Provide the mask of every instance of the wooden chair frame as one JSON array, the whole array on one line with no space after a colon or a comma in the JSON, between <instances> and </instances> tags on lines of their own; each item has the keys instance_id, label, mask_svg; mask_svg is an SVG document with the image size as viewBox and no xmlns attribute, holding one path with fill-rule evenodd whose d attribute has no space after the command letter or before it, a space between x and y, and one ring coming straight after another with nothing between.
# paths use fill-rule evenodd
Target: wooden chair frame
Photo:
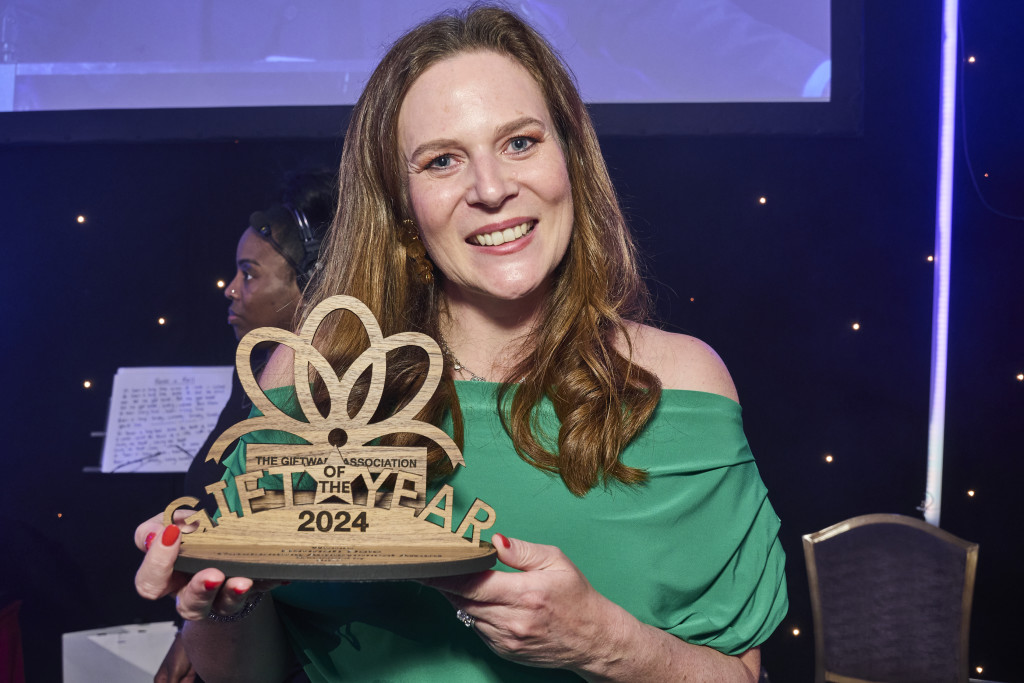
<instances>
[{"instance_id":1,"label":"wooden chair frame","mask_svg":"<svg viewBox=\"0 0 1024 683\"><path fill-rule=\"evenodd\" d=\"M927 533L944 542L962 549L966 557L961 609L960 642L959 660L962 666L962 681L968 681L968 647L970 619L977 563L978 545L960 538L922 520L897 514L869 514L851 518L802 537L810 592L815 638L815 683L886 683L846 676L827 670L825 666L825 638L817 568L814 552L815 544L832 538L838 535L859 527L881 524L896 524L905 525Z\"/></svg>"}]
</instances>

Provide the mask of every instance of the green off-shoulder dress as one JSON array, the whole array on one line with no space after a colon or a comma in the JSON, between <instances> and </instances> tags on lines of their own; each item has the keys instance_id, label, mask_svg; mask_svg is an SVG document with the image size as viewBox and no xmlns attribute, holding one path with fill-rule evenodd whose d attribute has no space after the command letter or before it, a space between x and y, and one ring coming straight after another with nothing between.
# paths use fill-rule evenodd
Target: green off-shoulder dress
<instances>
[{"instance_id":1,"label":"green off-shoulder dress","mask_svg":"<svg viewBox=\"0 0 1024 683\"><path fill-rule=\"evenodd\" d=\"M632 488L618 484L595 488L582 498L572 495L558 478L526 464L518 457L496 411L496 383L455 382L465 421L464 466L447 480L455 490L454 519L460 520L477 497L495 508L497 523L482 536L488 541L491 532L560 548L599 592L643 621L693 644L706 645L727 654L738 654L766 641L785 615L788 605L778 519L771 506L742 429L740 406L729 398L702 392L666 390L647 427L621 454L623 463L648 471L648 482ZM499 658L455 618L453 607L434 590L411 582L353 583L294 583L274 590L279 612L294 649L312 681L421 681L457 683L579 680L570 672L526 667ZM277 432L253 432L225 461L228 478L243 472L245 442L285 441L290 436ZM267 391L268 397L286 412L301 419L293 387ZM543 404L541 424L547 434L557 434L557 422L550 404ZM237 511L237 494L229 484L228 500ZM269 476L260 485L275 488Z\"/></svg>"}]
</instances>

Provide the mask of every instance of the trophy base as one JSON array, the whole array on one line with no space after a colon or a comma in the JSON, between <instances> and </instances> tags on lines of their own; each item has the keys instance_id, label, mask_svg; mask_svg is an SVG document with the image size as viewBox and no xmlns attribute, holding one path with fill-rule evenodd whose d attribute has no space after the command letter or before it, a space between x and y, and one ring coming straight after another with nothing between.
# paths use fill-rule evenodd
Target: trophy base
<instances>
[{"instance_id":1,"label":"trophy base","mask_svg":"<svg viewBox=\"0 0 1024 683\"><path fill-rule=\"evenodd\" d=\"M277 580L336 581L345 582L417 579L473 573L490 569L496 561L497 553L492 543L481 541L478 545L470 544L427 546L307 546L258 543L236 544L183 544L175 566L176 570L192 573L211 567L219 569L227 576L242 576L254 579Z\"/></svg>"}]
</instances>

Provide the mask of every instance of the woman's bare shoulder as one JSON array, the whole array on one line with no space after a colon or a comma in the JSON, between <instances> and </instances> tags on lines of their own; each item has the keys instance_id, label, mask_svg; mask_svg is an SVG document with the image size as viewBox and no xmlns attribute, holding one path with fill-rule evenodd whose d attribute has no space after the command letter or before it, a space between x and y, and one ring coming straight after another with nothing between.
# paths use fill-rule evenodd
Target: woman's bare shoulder
<instances>
[{"instance_id":1,"label":"woman's bare shoulder","mask_svg":"<svg viewBox=\"0 0 1024 683\"><path fill-rule=\"evenodd\" d=\"M699 339L687 335L668 332L650 326L627 322L626 327L633 346L634 361L655 374L660 380L664 389L680 389L719 394L738 402L738 397L734 383L723 361L711 347Z\"/></svg>"},{"instance_id":2,"label":"woman's bare shoulder","mask_svg":"<svg viewBox=\"0 0 1024 683\"><path fill-rule=\"evenodd\" d=\"M285 386L295 385L295 379L293 375L294 353L292 349L286 346L279 345L270 356L258 379L259 386L264 390Z\"/></svg>"}]
</instances>

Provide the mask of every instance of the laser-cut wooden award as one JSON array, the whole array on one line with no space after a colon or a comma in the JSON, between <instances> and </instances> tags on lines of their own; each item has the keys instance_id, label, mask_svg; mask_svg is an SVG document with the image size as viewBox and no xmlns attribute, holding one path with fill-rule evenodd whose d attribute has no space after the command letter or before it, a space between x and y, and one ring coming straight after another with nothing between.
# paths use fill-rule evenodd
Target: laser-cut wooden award
<instances>
[{"instance_id":1,"label":"laser-cut wooden award","mask_svg":"<svg viewBox=\"0 0 1024 683\"><path fill-rule=\"evenodd\" d=\"M239 437L262 429L292 433L307 443L300 445L247 443L245 473L234 477L242 514L230 510L225 493L228 481L213 482L205 488L216 500L221 514L215 521L201 508L183 521L198 527L183 535L176 569L192 572L208 567L217 567L229 575L262 579L347 581L422 578L483 571L493 565L497 554L492 544L480 540L481 531L494 525L495 510L477 498L456 526L453 518L454 490L446 483L427 504L427 448L374 445L381 437L398 433L418 434L431 440L445 452L453 467L466 466L460 450L442 429L414 418L437 389L443 370L442 350L430 336L406 331L384 338L371 311L356 298L336 295L316 305L298 334L275 328L259 328L245 335L236 350L236 366L242 386L262 415L237 423L218 436L205 459L219 462L226 448ZM260 342L275 342L293 349L295 390L305 420L291 418L266 397L253 375L249 354ZM387 351L409 346L419 346L429 357L429 369L420 390L402 408L384 420L370 423L383 392ZM325 316L340 309L355 313L369 337L369 347L339 376L311 343ZM310 367L323 379L330 397L330 413L324 417L314 403L308 377ZM370 371L369 392L354 416L349 416L348 399L358 377ZM170 524L176 510L196 508L199 499L183 496L166 507L163 524ZM261 488L257 481L267 475L282 475L282 491ZM308 474L316 484L315 491L295 488L292 475Z\"/></svg>"}]
</instances>

